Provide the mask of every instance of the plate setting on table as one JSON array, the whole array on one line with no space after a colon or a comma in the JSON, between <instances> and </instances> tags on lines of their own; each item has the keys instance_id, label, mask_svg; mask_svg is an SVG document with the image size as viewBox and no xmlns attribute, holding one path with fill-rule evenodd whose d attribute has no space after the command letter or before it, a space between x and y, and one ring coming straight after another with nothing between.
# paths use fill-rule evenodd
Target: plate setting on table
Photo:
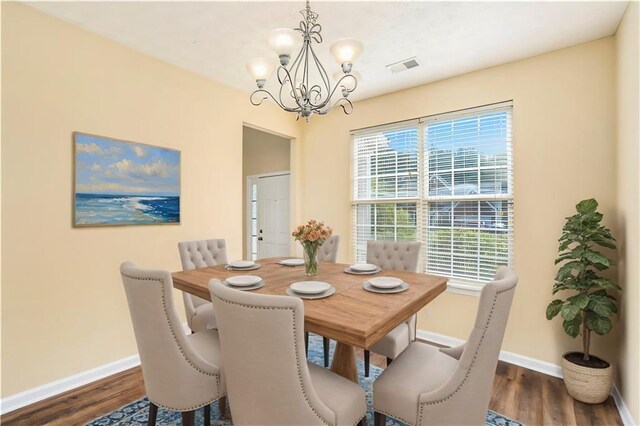
<instances>
[{"instance_id":1,"label":"plate setting on table","mask_svg":"<svg viewBox=\"0 0 640 426\"><path fill-rule=\"evenodd\" d=\"M263 287L264 283L261 277L253 275L240 275L236 276L229 277L222 283L228 287L244 291L254 290Z\"/></svg>"},{"instance_id":2,"label":"plate setting on table","mask_svg":"<svg viewBox=\"0 0 640 426\"><path fill-rule=\"evenodd\" d=\"M336 292L336 289L328 283L319 281L302 281L293 283L286 289L286 293L290 296L298 297L304 299L321 299L330 296Z\"/></svg>"},{"instance_id":3,"label":"plate setting on table","mask_svg":"<svg viewBox=\"0 0 640 426\"><path fill-rule=\"evenodd\" d=\"M255 270L260 268L260 264L256 263L255 261L249 260L236 260L238 261L233 261L227 264L226 268L227 270L246 271Z\"/></svg>"},{"instance_id":4,"label":"plate setting on table","mask_svg":"<svg viewBox=\"0 0 640 426\"><path fill-rule=\"evenodd\" d=\"M298 258L293 258L289 259L285 259L278 262L277 263L281 265L292 267L303 266L305 263L304 259Z\"/></svg>"},{"instance_id":5,"label":"plate setting on table","mask_svg":"<svg viewBox=\"0 0 640 426\"><path fill-rule=\"evenodd\" d=\"M404 291L408 289L409 285L401 279L393 277L374 277L362 283L363 288L368 291L376 293L388 294L393 293L399 293Z\"/></svg>"},{"instance_id":6,"label":"plate setting on table","mask_svg":"<svg viewBox=\"0 0 640 426\"><path fill-rule=\"evenodd\" d=\"M360 275L368 275L375 274L381 271L380 267L376 265L367 263L362 263L358 264L354 264L344 269L344 272L351 274Z\"/></svg>"}]
</instances>

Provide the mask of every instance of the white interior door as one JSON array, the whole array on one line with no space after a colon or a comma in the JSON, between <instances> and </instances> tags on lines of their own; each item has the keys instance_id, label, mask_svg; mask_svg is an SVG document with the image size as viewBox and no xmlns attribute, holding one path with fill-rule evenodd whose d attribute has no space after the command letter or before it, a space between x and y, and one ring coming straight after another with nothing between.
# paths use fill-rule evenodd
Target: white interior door
<instances>
[{"instance_id":1,"label":"white interior door","mask_svg":"<svg viewBox=\"0 0 640 426\"><path fill-rule=\"evenodd\" d=\"M260 177L257 184L257 222L258 258L290 256L290 175L284 175Z\"/></svg>"}]
</instances>

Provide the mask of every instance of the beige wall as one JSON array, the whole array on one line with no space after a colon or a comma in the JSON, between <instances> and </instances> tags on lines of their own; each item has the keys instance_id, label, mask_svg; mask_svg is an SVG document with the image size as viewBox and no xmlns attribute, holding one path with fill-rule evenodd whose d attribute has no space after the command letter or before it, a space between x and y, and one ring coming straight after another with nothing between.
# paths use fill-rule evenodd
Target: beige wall
<instances>
[{"instance_id":1,"label":"beige wall","mask_svg":"<svg viewBox=\"0 0 640 426\"><path fill-rule=\"evenodd\" d=\"M247 127L245 127L243 134L243 176L248 176L279 171L288 171L290 167L290 141L285 138Z\"/></svg>"},{"instance_id":2,"label":"beige wall","mask_svg":"<svg viewBox=\"0 0 640 426\"><path fill-rule=\"evenodd\" d=\"M515 267L520 277L503 349L538 359L558 364L562 353L569 349L579 349L580 343L565 336L559 320L548 322L545 317L545 308L552 298L551 290L556 270L554 262L557 252L557 242L565 217L571 214L577 201L596 196L609 226L615 225L616 208L615 47L613 36L601 40L356 103L353 115L349 116L336 112L310 122L304 129L303 185L301 193L304 217L322 219L343 236L339 257L344 261L353 260L351 253L350 168L349 164L350 138L348 130L512 99L514 103L513 121L515 200ZM464 339L471 329L478 301L477 297L445 293L420 314L419 328ZM615 362L616 333L594 340L594 352Z\"/></svg>"},{"instance_id":3,"label":"beige wall","mask_svg":"<svg viewBox=\"0 0 640 426\"><path fill-rule=\"evenodd\" d=\"M246 177L249 176L273 172L290 171L290 140L282 137L259 130L244 126L243 133L243 200L246 200ZM246 201L243 205L243 248L243 253L246 253Z\"/></svg>"},{"instance_id":4,"label":"beige wall","mask_svg":"<svg viewBox=\"0 0 640 426\"><path fill-rule=\"evenodd\" d=\"M640 87L640 67L639 63L640 53L640 6L638 2L630 2L616 36L617 58L617 78L618 182L618 208L619 230L618 235L619 259L618 268L620 280L624 292L623 296L620 365L621 375L619 379L622 394L636 424L640 424L640 288L640 210L639 206L640 192L640 109L639 105Z\"/></svg>"},{"instance_id":5,"label":"beige wall","mask_svg":"<svg viewBox=\"0 0 640 426\"><path fill-rule=\"evenodd\" d=\"M227 238L231 258L242 258L242 140L243 122L296 138L292 171L296 173L300 125L292 116L269 106L252 107L245 94L144 55L18 4L2 2L2 261L2 398L137 353L118 267L123 260L131 260L143 266L175 270L181 268L176 245L180 240L217 236ZM76 130L182 150L182 225L72 229L71 225L72 209L72 132ZM179 311L183 311L181 298L176 299Z\"/></svg>"}]
</instances>

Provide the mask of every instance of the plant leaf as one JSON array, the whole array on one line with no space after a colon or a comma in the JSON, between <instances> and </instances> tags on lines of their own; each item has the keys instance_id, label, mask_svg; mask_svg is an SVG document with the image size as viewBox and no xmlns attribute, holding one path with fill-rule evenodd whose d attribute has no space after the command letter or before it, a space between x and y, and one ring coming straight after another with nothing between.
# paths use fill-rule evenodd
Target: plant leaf
<instances>
[{"instance_id":1,"label":"plant leaf","mask_svg":"<svg viewBox=\"0 0 640 426\"><path fill-rule=\"evenodd\" d=\"M605 296L591 294L589 297L588 309L593 312L599 316L604 317L608 317L612 315L617 312L617 308L616 304L612 300Z\"/></svg>"},{"instance_id":2,"label":"plant leaf","mask_svg":"<svg viewBox=\"0 0 640 426\"><path fill-rule=\"evenodd\" d=\"M587 199L580 202L576 205L576 209L578 213L583 214L583 215L588 213L595 212L598 206L598 204L596 200L592 198L591 199Z\"/></svg>"},{"instance_id":3,"label":"plant leaf","mask_svg":"<svg viewBox=\"0 0 640 426\"><path fill-rule=\"evenodd\" d=\"M597 267L600 265L606 268L610 267L611 261L605 256L597 252L589 250L584 253L586 259Z\"/></svg>"},{"instance_id":4,"label":"plant leaf","mask_svg":"<svg viewBox=\"0 0 640 426\"><path fill-rule=\"evenodd\" d=\"M601 316L595 315L589 315L587 319L587 327L599 335L603 335L609 333L612 328L612 324L609 318Z\"/></svg>"},{"instance_id":5,"label":"plant leaf","mask_svg":"<svg viewBox=\"0 0 640 426\"><path fill-rule=\"evenodd\" d=\"M546 310L546 317L549 321L550 320L555 317L559 313L561 308L564 303L562 300L556 299L551 302L548 306Z\"/></svg>"},{"instance_id":6,"label":"plant leaf","mask_svg":"<svg viewBox=\"0 0 640 426\"><path fill-rule=\"evenodd\" d=\"M574 338L580 333L581 321L580 317L577 317L571 320L565 320L563 323L563 327L566 333L570 336Z\"/></svg>"},{"instance_id":7,"label":"plant leaf","mask_svg":"<svg viewBox=\"0 0 640 426\"><path fill-rule=\"evenodd\" d=\"M569 297L567 300L571 303L579 307L580 310L585 309L589 303L589 296L585 294L580 294L578 295Z\"/></svg>"},{"instance_id":8,"label":"plant leaf","mask_svg":"<svg viewBox=\"0 0 640 426\"><path fill-rule=\"evenodd\" d=\"M581 308L579 306L572 303L568 301L569 302L565 304L561 307L560 312L561 315L564 320L572 320L577 317L580 312L581 312Z\"/></svg>"},{"instance_id":9,"label":"plant leaf","mask_svg":"<svg viewBox=\"0 0 640 426\"><path fill-rule=\"evenodd\" d=\"M604 278L597 278L592 281L594 285L599 287L603 289L609 289L622 290L622 288L617 284L611 280Z\"/></svg>"}]
</instances>

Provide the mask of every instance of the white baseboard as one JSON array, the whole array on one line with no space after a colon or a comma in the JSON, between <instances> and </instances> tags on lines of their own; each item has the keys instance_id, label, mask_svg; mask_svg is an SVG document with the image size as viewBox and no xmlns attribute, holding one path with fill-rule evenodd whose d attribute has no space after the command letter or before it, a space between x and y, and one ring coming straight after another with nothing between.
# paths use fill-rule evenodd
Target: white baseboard
<instances>
[{"instance_id":1,"label":"white baseboard","mask_svg":"<svg viewBox=\"0 0 640 426\"><path fill-rule=\"evenodd\" d=\"M139 355L138 354L89 370L74 375L4 398L0 402L0 415L4 414L76 388L140 365ZM191 334L191 330L185 321L182 326L186 334Z\"/></svg>"},{"instance_id":2,"label":"white baseboard","mask_svg":"<svg viewBox=\"0 0 640 426\"><path fill-rule=\"evenodd\" d=\"M546 374L554 377L563 378L562 370L559 365L539 360L525 356L506 351L501 351L499 357L500 360ZM424 330L418 330L417 333L418 338L446 346L457 346L465 342L464 340ZM611 393L624 425L627 426L637 426L633 419L620 394L618 388L614 384Z\"/></svg>"},{"instance_id":3,"label":"white baseboard","mask_svg":"<svg viewBox=\"0 0 640 426\"><path fill-rule=\"evenodd\" d=\"M562 371L560 366L555 364L539 360L525 356L506 351L501 351L499 357L500 360L516 365L520 366L552 376L562 378ZM442 345L451 346L457 346L465 342L464 340L436 333L423 330L417 330L417 337L429 341Z\"/></svg>"},{"instance_id":4,"label":"white baseboard","mask_svg":"<svg viewBox=\"0 0 640 426\"><path fill-rule=\"evenodd\" d=\"M123 359L89 370L16 394L2 399L0 402L0 414L4 414L51 397L115 374L141 364L138 354Z\"/></svg>"},{"instance_id":5,"label":"white baseboard","mask_svg":"<svg viewBox=\"0 0 640 426\"><path fill-rule=\"evenodd\" d=\"M617 387L618 386L614 386L611 393L624 425L627 426L637 426L621 395Z\"/></svg>"}]
</instances>

